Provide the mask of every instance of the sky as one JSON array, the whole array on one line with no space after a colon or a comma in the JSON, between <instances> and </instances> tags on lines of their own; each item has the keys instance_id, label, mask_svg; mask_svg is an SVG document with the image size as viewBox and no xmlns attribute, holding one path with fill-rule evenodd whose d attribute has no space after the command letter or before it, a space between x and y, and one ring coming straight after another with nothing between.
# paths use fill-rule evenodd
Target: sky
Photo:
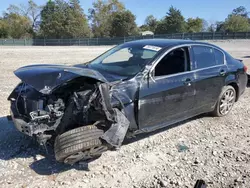
<instances>
[{"instance_id":1,"label":"sky","mask_svg":"<svg viewBox=\"0 0 250 188\"><path fill-rule=\"evenodd\" d=\"M185 18L193 17L191 18L199 17L205 19L210 23L214 23L216 21L223 21L232 10L240 6L245 6L249 12L250 10L250 0L121 0L125 5L126 8L136 15L136 21L138 25L142 25L144 22L147 15L153 14L156 18L160 19L166 15L166 13L171 5L181 10L182 13ZM0 14L11 4L25 4L29 0L0 0ZM92 7L92 3L96 0L80 0L82 6L86 14L88 13L88 9ZM45 4L48 0L33 0L38 4Z\"/></svg>"}]
</instances>

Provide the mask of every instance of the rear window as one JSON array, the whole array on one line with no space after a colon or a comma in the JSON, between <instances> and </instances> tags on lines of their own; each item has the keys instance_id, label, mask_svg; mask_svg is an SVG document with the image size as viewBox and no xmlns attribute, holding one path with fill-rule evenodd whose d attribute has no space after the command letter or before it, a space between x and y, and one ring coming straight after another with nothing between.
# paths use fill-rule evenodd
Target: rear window
<instances>
[{"instance_id":1,"label":"rear window","mask_svg":"<svg viewBox=\"0 0 250 188\"><path fill-rule=\"evenodd\" d=\"M224 64L224 54L218 50L211 47L201 46L193 46L193 50L195 58L196 64L196 69L200 69L205 68L222 64Z\"/></svg>"}]
</instances>

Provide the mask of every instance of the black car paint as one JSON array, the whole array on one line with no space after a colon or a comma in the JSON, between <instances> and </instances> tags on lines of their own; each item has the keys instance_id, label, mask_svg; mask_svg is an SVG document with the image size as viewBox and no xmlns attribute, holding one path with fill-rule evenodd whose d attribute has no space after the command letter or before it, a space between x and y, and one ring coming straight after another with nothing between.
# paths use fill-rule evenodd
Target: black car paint
<instances>
[{"instance_id":1,"label":"black car paint","mask_svg":"<svg viewBox=\"0 0 250 188\"><path fill-rule=\"evenodd\" d=\"M194 102L194 98L195 90L193 86L194 85L188 86L184 83L186 79L193 78L194 73L188 73L172 76L165 76L158 78L154 80L151 79L142 81L139 94L139 124L140 128L148 128L152 126L168 124L172 122L177 118L182 117L186 113L190 112L191 109Z\"/></svg>"},{"instance_id":2,"label":"black car paint","mask_svg":"<svg viewBox=\"0 0 250 188\"><path fill-rule=\"evenodd\" d=\"M96 71L91 69L75 67L60 65L34 65L30 66L27 66L20 68L14 72L16 76L24 82L30 85L36 89L38 91L44 94L50 94L59 86L69 81L82 76L89 77L98 80L102 82L106 82L108 81L103 75Z\"/></svg>"},{"instance_id":3,"label":"black car paint","mask_svg":"<svg viewBox=\"0 0 250 188\"><path fill-rule=\"evenodd\" d=\"M104 83L110 83L112 86L110 91L115 93L119 100L111 99L112 106L118 105L121 100L125 108L124 110L130 123L129 130L136 133L145 132L149 132L166 126L189 118L202 113L211 111L215 105L219 95L223 86L234 83L237 87L238 98L244 92L247 81L247 76L243 69L243 64L233 58L223 50L213 45L199 42L182 40L141 40L124 44L124 45L142 43L146 45L155 45L163 48L145 67L142 71L133 77L122 77L118 75L112 75L106 72L100 72L83 65L70 66L46 65L29 66L18 69L15 73L20 79L44 94L49 94L54 92L57 88L78 77L90 77ZM204 45L219 49L224 52L228 63L217 67L213 67L201 70L194 70L195 57L190 52L190 58L191 66L189 71L174 75L164 76L161 78L154 78L150 71L159 58L165 53L175 47L184 45L192 49L192 45ZM227 72L221 75L222 70Z\"/></svg>"}]
</instances>

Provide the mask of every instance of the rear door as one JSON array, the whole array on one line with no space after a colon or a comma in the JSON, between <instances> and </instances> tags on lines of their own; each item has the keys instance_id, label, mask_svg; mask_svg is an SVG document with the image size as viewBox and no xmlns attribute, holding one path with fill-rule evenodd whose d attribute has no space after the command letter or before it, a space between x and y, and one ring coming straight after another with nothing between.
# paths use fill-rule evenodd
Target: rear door
<instances>
[{"instance_id":1,"label":"rear door","mask_svg":"<svg viewBox=\"0 0 250 188\"><path fill-rule=\"evenodd\" d=\"M222 88L225 84L225 79L228 70L226 64L225 55L221 50L211 46L197 45L193 45L192 47L194 63L192 67L195 73L194 78L194 82L196 94L195 99L195 108L197 112L204 112L211 111L216 103L219 96L221 92Z\"/></svg>"},{"instance_id":2,"label":"rear door","mask_svg":"<svg viewBox=\"0 0 250 188\"><path fill-rule=\"evenodd\" d=\"M193 83L194 77L194 73L190 72L190 68L189 47L182 47L171 51L160 60L152 70L152 77L147 80L142 80L142 81L139 93L139 123L140 129L144 129L147 131L151 131L182 120L188 117L192 116L192 107L193 109L195 91Z\"/></svg>"}]
</instances>

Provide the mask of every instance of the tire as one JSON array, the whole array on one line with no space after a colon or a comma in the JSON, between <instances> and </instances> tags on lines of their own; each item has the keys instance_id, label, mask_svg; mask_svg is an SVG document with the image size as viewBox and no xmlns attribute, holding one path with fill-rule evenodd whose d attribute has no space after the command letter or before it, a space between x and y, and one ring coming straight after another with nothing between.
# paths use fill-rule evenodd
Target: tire
<instances>
[{"instance_id":1,"label":"tire","mask_svg":"<svg viewBox=\"0 0 250 188\"><path fill-rule=\"evenodd\" d=\"M233 107L236 100L236 92L234 88L232 86L228 85L229 86L224 86L222 89L221 93L219 97L215 107L212 113L213 116L218 117L222 117L227 115L228 114L229 114ZM227 92L232 92L232 97L230 101L230 106L229 103L229 98L228 101L228 111L227 109L225 113L224 111L224 107L222 108L223 101L225 101L225 97L226 93L229 93ZM227 108L226 106L225 108Z\"/></svg>"},{"instance_id":2,"label":"tire","mask_svg":"<svg viewBox=\"0 0 250 188\"><path fill-rule=\"evenodd\" d=\"M100 129L93 125L89 125L89 126L80 127L66 132L56 137L55 143L54 145L55 157L57 161L62 162L68 157L77 153L83 151L96 147L101 146L102 144L101 140L99 139L104 133L104 131Z\"/></svg>"}]
</instances>

